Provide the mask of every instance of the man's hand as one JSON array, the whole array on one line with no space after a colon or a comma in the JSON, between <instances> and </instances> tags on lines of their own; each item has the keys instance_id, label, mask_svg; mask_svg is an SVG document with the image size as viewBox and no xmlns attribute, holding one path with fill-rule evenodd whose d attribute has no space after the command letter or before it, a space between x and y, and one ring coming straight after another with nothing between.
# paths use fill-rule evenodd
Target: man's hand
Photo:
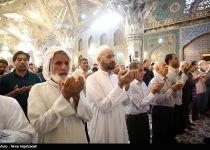
<instances>
[{"instance_id":1,"label":"man's hand","mask_svg":"<svg viewBox=\"0 0 210 150\"><path fill-rule=\"evenodd\" d=\"M158 93L162 88L164 86L165 82L163 82L157 85L152 88L151 92L154 94Z\"/></svg>"},{"instance_id":2,"label":"man's hand","mask_svg":"<svg viewBox=\"0 0 210 150\"><path fill-rule=\"evenodd\" d=\"M195 84L199 81L200 77L198 76L196 77L192 77L192 79L191 79L194 84L195 82Z\"/></svg>"},{"instance_id":3,"label":"man's hand","mask_svg":"<svg viewBox=\"0 0 210 150\"><path fill-rule=\"evenodd\" d=\"M183 83L178 82L174 85L173 86L171 82L170 88L175 92L183 88L184 84L183 86Z\"/></svg>"},{"instance_id":4,"label":"man's hand","mask_svg":"<svg viewBox=\"0 0 210 150\"><path fill-rule=\"evenodd\" d=\"M119 68L115 66L114 70L113 68L113 73L117 75L118 75L118 74L120 70Z\"/></svg>"},{"instance_id":5,"label":"man's hand","mask_svg":"<svg viewBox=\"0 0 210 150\"><path fill-rule=\"evenodd\" d=\"M119 78L118 84L120 88L122 88L126 85L126 89L128 90L129 86L127 85L126 84L129 84L136 78L137 70L130 70L125 73L125 76L124 74L123 76L124 72L121 68L118 74L118 80Z\"/></svg>"},{"instance_id":6,"label":"man's hand","mask_svg":"<svg viewBox=\"0 0 210 150\"><path fill-rule=\"evenodd\" d=\"M192 66L192 64L190 63L188 64L183 65L182 72L186 74L187 74L187 73L190 69Z\"/></svg>"},{"instance_id":7,"label":"man's hand","mask_svg":"<svg viewBox=\"0 0 210 150\"><path fill-rule=\"evenodd\" d=\"M20 94L25 92L26 91L30 91L31 87L32 86L23 86L22 88L18 88L18 86L17 84L14 88L14 92L17 94Z\"/></svg>"},{"instance_id":8,"label":"man's hand","mask_svg":"<svg viewBox=\"0 0 210 150\"><path fill-rule=\"evenodd\" d=\"M64 84L60 82L59 83L59 87L60 85L62 95L65 97L67 101L69 101L71 97L72 97L76 105L78 104L80 96L79 96L81 91L83 90L84 86L84 81L83 77L79 76L78 75L77 79L72 76L70 77L68 77Z\"/></svg>"}]
</instances>

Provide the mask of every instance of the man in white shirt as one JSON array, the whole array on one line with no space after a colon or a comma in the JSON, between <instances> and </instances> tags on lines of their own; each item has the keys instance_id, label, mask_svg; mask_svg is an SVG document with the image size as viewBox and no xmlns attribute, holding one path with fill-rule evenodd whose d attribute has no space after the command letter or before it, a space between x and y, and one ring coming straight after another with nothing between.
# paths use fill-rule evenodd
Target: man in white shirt
<instances>
[{"instance_id":1,"label":"man in white shirt","mask_svg":"<svg viewBox=\"0 0 210 150\"><path fill-rule=\"evenodd\" d=\"M165 61L168 66L168 72L167 76L174 86L177 82L181 82L184 85L186 82L188 78L187 73L189 70L191 66L190 64L187 64L183 66L181 72L182 70L182 74L183 75L179 76L178 71L177 69L179 65L179 61L176 55L174 54L167 54L165 57ZM173 118L172 127L170 135L170 139L171 143L177 142L175 138L176 138L176 135L179 128L181 128L182 123L181 120L183 110L182 103L182 89L181 89L177 91L178 96L175 99L175 105L173 111Z\"/></svg>"},{"instance_id":2,"label":"man in white shirt","mask_svg":"<svg viewBox=\"0 0 210 150\"><path fill-rule=\"evenodd\" d=\"M106 45L101 45L97 50L96 54L97 60L99 64L99 70L93 74L88 77L86 81L86 93L87 99L93 111L93 119L88 123L88 131L90 138L90 143L128 143L128 136L126 124L124 106L128 105L130 100L126 91L128 90L130 82L133 81L136 75L137 71L132 70L128 71L123 77L123 69L117 75L112 72L116 64L114 57L114 53L111 48Z\"/></svg>"},{"instance_id":3,"label":"man in white shirt","mask_svg":"<svg viewBox=\"0 0 210 150\"><path fill-rule=\"evenodd\" d=\"M24 113L18 102L13 98L5 96L1 96L0 94L0 143L29 143L36 142L35 140L36 138L35 137L36 133L33 127L31 126Z\"/></svg>"},{"instance_id":4,"label":"man in white shirt","mask_svg":"<svg viewBox=\"0 0 210 150\"><path fill-rule=\"evenodd\" d=\"M80 61L79 64L79 68L78 68L72 73L72 77L73 75L76 79L78 76L82 76L84 80L85 83L84 84L83 92L86 97L86 82L85 82L87 77L92 73L90 73L88 72L89 68L88 59L84 58L82 58L78 61ZM89 140L90 142L87 129L87 125L88 124L84 123L87 137L89 143Z\"/></svg>"},{"instance_id":5,"label":"man in white shirt","mask_svg":"<svg viewBox=\"0 0 210 150\"><path fill-rule=\"evenodd\" d=\"M32 125L39 134L38 141L40 143L87 143L87 140L85 130L83 123L92 120L92 110L87 102L82 90L84 86L84 81L83 77L79 76L75 79L73 76L69 77L71 62L72 58L68 50L63 48L59 46L53 46L46 51L44 56L43 73L44 77L47 81L33 86L30 91L28 101L28 116Z\"/></svg>"},{"instance_id":6,"label":"man in white shirt","mask_svg":"<svg viewBox=\"0 0 210 150\"><path fill-rule=\"evenodd\" d=\"M131 71L132 70L138 70L135 80L133 80L130 84L129 92L132 95L131 102L125 109L126 109L126 117L127 115L126 123L127 125L129 138L130 144L150 144L150 132L149 121L147 111L149 110L149 106L155 99L155 98L159 96L158 92L160 91L164 84L164 82L161 83L152 88L151 93L150 91L145 83L142 79L143 79L145 73L143 64L139 62L132 62L129 66Z\"/></svg>"}]
</instances>

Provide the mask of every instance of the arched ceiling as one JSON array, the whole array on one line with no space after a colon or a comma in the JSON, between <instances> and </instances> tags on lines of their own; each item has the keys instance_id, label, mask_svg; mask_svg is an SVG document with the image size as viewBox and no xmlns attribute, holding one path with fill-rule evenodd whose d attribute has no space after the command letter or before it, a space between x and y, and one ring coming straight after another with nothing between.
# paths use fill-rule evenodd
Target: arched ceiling
<instances>
[{"instance_id":1,"label":"arched ceiling","mask_svg":"<svg viewBox=\"0 0 210 150\"><path fill-rule=\"evenodd\" d=\"M21 36L25 33L29 34L33 41L37 41L42 42L48 38L52 36L57 36L63 30L73 30L78 29L85 28L85 25L93 19L107 12L109 10L104 7L100 1L96 0L0 0L0 41L10 46L10 49L14 49L14 46L18 44L21 40ZM21 15L23 18L13 18L15 14L15 16Z\"/></svg>"},{"instance_id":2,"label":"arched ceiling","mask_svg":"<svg viewBox=\"0 0 210 150\"><path fill-rule=\"evenodd\" d=\"M203 7L210 9L209 2L210 0L169 0L171 1L165 0L0 0L0 46L4 44L8 45L11 51L14 50L16 45L21 42L21 38L26 32L30 37L34 45L37 45L37 43L45 43L48 39L59 38L57 39L66 38L63 34L69 35L84 31L88 29L90 25L94 20L110 11L115 11L119 13L124 20L126 18L128 25L136 24L139 29L141 26L142 22L146 21L151 24L157 24L155 18L159 15L155 13L152 17L152 12L157 8L158 4L161 4L160 7L164 11L165 2L168 5L177 1L181 2L180 4L190 8L188 13L195 12L199 4ZM188 2L190 6L188 6L184 3ZM165 21L160 20L160 23ZM165 18L160 15L158 16L160 17ZM162 3L164 4L162 7Z\"/></svg>"}]
</instances>

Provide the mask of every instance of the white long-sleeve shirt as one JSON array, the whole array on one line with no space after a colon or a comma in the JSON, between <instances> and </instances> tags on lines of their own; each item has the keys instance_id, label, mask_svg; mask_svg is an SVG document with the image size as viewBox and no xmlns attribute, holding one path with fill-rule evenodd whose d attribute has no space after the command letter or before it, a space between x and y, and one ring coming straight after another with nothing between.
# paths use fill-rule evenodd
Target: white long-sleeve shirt
<instances>
[{"instance_id":1,"label":"white long-sleeve shirt","mask_svg":"<svg viewBox=\"0 0 210 150\"><path fill-rule=\"evenodd\" d=\"M87 140L84 125L82 121L83 120L86 122L92 120L92 111L84 96L83 92L80 93L80 99L76 110L75 105L72 98L71 98L69 103L63 96L60 90L59 85L51 80L46 80L48 81L38 84L34 85L31 89L29 93L28 104L28 116L32 125L33 125L35 129L38 133L38 142L41 143L87 143Z\"/></svg>"},{"instance_id":2,"label":"white long-sleeve shirt","mask_svg":"<svg viewBox=\"0 0 210 150\"><path fill-rule=\"evenodd\" d=\"M140 83L139 81L135 79L130 84L129 92L132 93L129 95L132 95L131 99L131 103L129 105L125 107L126 113L126 114L130 114L135 115L140 113L144 113L148 111L149 110L149 106L153 101L154 103L155 98L157 98L159 94L152 94L148 88L143 80Z\"/></svg>"},{"instance_id":3,"label":"white long-sleeve shirt","mask_svg":"<svg viewBox=\"0 0 210 150\"><path fill-rule=\"evenodd\" d=\"M34 129L27 119L22 109L19 104L14 98L3 96L0 95L0 143L32 143L35 138L36 133Z\"/></svg>"},{"instance_id":4,"label":"white long-sleeve shirt","mask_svg":"<svg viewBox=\"0 0 210 150\"><path fill-rule=\"evenodd\" d=\"M98 71L88 77L86 81L86 93L87 99L93 111L93 118L88 124L88 131L90 138L90 143L128 143L128 136L126 124L124 106L128 105L130 101L126 91L122 89L117 85L118 81L118 76L114 74L110 74L110 75L106 72L99 69Z\"/></svg>"},{"instance_id":5,"label":"white long-sleeve shirt","mask_svg":"<svg viewBox=\"0 0 210 150\"><path fill-rule=\"evenodd\" d=\"M168 72L167 76L174 86L174 83L175 85L177 81L181 81L183 84L183 86L186 82L188 78L189 77L185 74L183 72L181 76L179 76L177 71L175 71L177 70L169 66L168 68ZM175 98L175 104L177 105L181 105L182 103L182 89L181 89L177 91L178 96Z\"/></svg>"}]
</instances>

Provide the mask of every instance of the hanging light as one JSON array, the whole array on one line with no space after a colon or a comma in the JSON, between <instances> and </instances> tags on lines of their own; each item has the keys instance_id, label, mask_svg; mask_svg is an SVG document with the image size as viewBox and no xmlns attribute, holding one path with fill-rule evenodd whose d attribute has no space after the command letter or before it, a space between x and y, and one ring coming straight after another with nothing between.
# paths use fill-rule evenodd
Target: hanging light
<instances>
[{"instance_id":1,"label":"hanging light","mask_svg":"<svg viewBox=\"0 0 210 150\"><path fill-rule=\"evenodd\" d=\"M12 55L9 51L9 47L7 45L3 45L5 46L2 46L2 52L1 50L0 56L4 58L5 60L9 58L10 57L12 57Z\"/></svg>"},{"instance_id":2,"label":"hanging light","mask_svg":"<svg viewBox=\"0 0 210 150\"><path fill-rule=\"evenodd\" d=\"M16 47L17 50L21 50L27 53L31 50L32 51L34 51L34 47L31 43L31 39L28 34L24 34L21 38L21 41Z\"/></svg>"}]
</instances>

